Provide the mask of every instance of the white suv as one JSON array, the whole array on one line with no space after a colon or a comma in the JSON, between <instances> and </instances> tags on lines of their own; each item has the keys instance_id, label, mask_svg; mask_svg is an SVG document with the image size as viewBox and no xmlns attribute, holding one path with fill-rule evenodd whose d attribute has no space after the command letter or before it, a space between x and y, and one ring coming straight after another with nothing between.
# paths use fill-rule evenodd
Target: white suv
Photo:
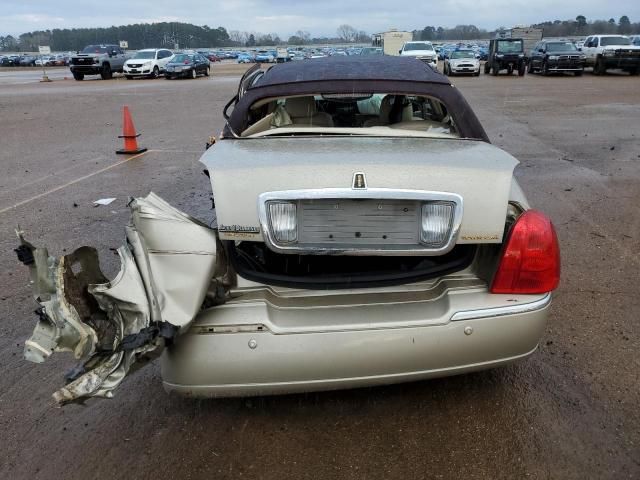
<instances>
[{"instance_id":1,"label":"white suv","mask_svg":"<svg viewBox=\"0 0 640 480\"><path fill-rule=\"evenodd\" d=\"M405 42L402 48L399 52L400 56L412 56L430 65L434 68L437 68L437 54L432 44L426 41L413 41L409 42Z\"/></svg>"},{"instance_id":2,"label":"white suv","mask_svg":"<svg viewBox=\"0 0 640 480\"><path fill-rule=\"evenodd\" d=\"M164 49L145 49L137 51L134 56L126 61L124 65L124 73L127 79L131 79L135 76L147 76L152 78L156 78L165 71L166 65L173 56L171 51Z\"/></svg>"},{"instance_id":3,"label":"white suv","mask_svg":"<svg viewBox=\"0 0 640 480\"><path fill-rule=\"evenodd\" d=\"M586 39L581 49L586 57L586 66L593 66L593 73L597 75L605 74L607 69L621 69L628 72L632 75L637 75L640 71L640 46L634 46L628 36L617 35L593 35Z\"/></svg>"}]
</instances>

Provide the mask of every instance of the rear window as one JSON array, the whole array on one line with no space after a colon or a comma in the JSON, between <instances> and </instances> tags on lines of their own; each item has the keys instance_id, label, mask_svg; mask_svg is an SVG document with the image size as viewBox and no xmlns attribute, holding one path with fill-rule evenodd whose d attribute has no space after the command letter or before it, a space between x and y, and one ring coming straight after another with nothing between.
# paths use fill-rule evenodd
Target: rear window
<instances>
[{"instance_id":1,"label":"rear window","mask_svg":"<svg viewBox=\"0 0 640 480\"><path fill-rule=\"evenodd\" d=\"M521 40L511 41L513 40L499 40L497 43L497 51L500 53L521 53L523 48Z\"/></svg>"},{"instance_id":2,"label":"rear window","mask_svg":"<svg viewBox=\"0 0 640 480\"><path fill-rule=\"evenodd\" d=\"M409 43L405 44L404 49L404 51L427 50L433 50L433 47L431 43L425 42L412 42L414 43Z\"/></svg>"},{"instance_id":3,"label":"rear window","mask_svg":"<svg viewBox=\"0 0 640 480\"><path fill-rule=\"evenodd\" d=\"M174 56L173 62L180 63L187 61L191 61L193 60L193 56L191 55L182 54L178 54Z\"/></svg>"},{"instance_id":4,"label":"rear window","mask_svg":"<svg viewBox=\"0 0 640 480\"><path fill-rule=\"evenodd\" d=\"M342 135L402 136L445 136L458 137L457 128L445 105L435 97L410 95L399 93L377 93L371 94L354 92L350 94L318 94L311 96L274 98L262 100L253 105L249 112L248 127L240 135L244 137L252 136L333 134Z\"/></svg>"},{"instance_id":5,"label":"rear window","mask_svg":"<svg viewBox=\"0 0 640 480\"><path fill-rule=\"evenodd\" d=\"M451 59L475 58L475 53L472 51L453 51L450 56Z\"/></svg>"},{"instance_id":6,"label":"rear window","mask_svg":"<svg viewBox=\"0 0 640 480\"><path fill-rule=\"evenodd\" d=\"M107 48L108 47L91 45L84 48L81 53L89 54L93 53L97 53L102 54L108 53L109 49Z\"/></svg>"},{"instance_id":7,"label":"rear window","mask_svg":"<svg viewBox=\"0 0 640 480\"><path fill-rule=\"evenodd\" d=\"M154 59L155 57L155 51L140 51L135 54L133 58L138 59Z\"/></svg>"},{"instance_id":8,"label":"rear window","mask_svg":"<svg viewBox=\"0 0 640 480\"><path fill-rule=\"evenodd\" d=\"M546 44L546 52L556 52L573 51L577 50L576 46L571 42L555 42Z\"/></svg>"},{"instance_id":9,"label":"rear window","mask_svg":"<svg viewBox=\"0 0 640 480\"><path fill-rule=\"evenodd\" d=\"M605 46L630 45L631 43L629 38L621 36L617 36L613 37L600 37L600 45Z\"/></svg>"}]
</instances>

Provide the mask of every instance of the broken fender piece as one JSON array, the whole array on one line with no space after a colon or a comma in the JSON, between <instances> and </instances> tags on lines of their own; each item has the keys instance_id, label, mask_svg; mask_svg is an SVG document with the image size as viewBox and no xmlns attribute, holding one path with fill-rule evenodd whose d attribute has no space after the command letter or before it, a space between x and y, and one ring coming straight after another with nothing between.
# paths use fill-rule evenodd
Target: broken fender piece
<instances>
[{"instance_id":1,"label":"broken fender piece","mask_svg":"<svg viewBox=\"0 0 640 480\"><path fill-rule=\"evenodd\" d=\"M120 272L109 282L100 270L97 251L90 247L82 247L70 254L59 258L50 257L46 249L34 247L18 232L21 245L16 251L20 260L29 267L34 295L40 307L37 311L39 319L31 338L25 342L25 356L27 360L40 363L54 352L70 351L83 363L68 375L69 383L52 395L59 404L85 400L89 397L110 397L126 375L159 355L167 342L172 341L182 330L186 330L200 308L215 275L217 262L217 235L213 229L172 207L151 192L147 197L130 200L132 219L126 230L127 243L118 249L121 265Z\"/></svg>"}]
</instances>

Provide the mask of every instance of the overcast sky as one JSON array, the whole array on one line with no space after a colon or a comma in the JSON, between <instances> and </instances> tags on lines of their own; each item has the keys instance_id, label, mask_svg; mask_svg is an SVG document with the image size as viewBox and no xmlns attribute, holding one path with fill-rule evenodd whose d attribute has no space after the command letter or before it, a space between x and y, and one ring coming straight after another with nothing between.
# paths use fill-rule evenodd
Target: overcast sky
<instances>
[{"instance_id":1,"label":"overcast sky","mask_svg":"<svg viewBox=\"0 0 640 480\"><path fill-rule=\"evenodd\" d=\"M585 15L588 20L614 18L618 20L621 15L628 15L632 22L640 21L640 0L608 0L599 2L571 0L414 0L410 1L376 0L183 0L1 0L0 5L0 35L14 35L30 31L63 28L105 26L166 21L178 21L236 30L278 34L285 39L297 30L307 30L314 36L335 36L336 28L345 23L369 33L387 30L391 27L403 30L420 29L427 25L451 27L460 24L471 24L488 29L519 24L527 24L556 19L573 19L579 14Z\"/></svg>"}]
</instances>

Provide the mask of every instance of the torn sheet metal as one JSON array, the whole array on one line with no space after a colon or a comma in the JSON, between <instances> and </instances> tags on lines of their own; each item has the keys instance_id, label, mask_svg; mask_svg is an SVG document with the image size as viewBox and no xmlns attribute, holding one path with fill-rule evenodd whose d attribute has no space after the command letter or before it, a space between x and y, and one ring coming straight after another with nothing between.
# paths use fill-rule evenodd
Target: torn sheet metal
<instances>
[{"instance_id":1,"label":"torn sheet metal","mask_svg":"<svg viewBox=\"0 0 640 480\"><path fill-rule=\"evenodd\" d=\"M118 249L121 262L120 272L110 282L100 270L97 251L90 247L82 247L70 254L57 258L48 255L47 249L35 247L24 239L22 232L17 232L21 245L16 251L20 260L29 267L34 296L41 307L37 310L39 320L30 339L25 342L25 359L39 363L55 352L70 351L83 363L67 376L70 383L53 394L54 399L60 404L83 400L89 397L110 397L126 375L159 354L164 346L189 325L200 308L216 271L217 235L213 229L172 207L155 194L151 193L146 197L131 200L132 219L126 230L127 243Z\"/></svg>"}]
</instances>

